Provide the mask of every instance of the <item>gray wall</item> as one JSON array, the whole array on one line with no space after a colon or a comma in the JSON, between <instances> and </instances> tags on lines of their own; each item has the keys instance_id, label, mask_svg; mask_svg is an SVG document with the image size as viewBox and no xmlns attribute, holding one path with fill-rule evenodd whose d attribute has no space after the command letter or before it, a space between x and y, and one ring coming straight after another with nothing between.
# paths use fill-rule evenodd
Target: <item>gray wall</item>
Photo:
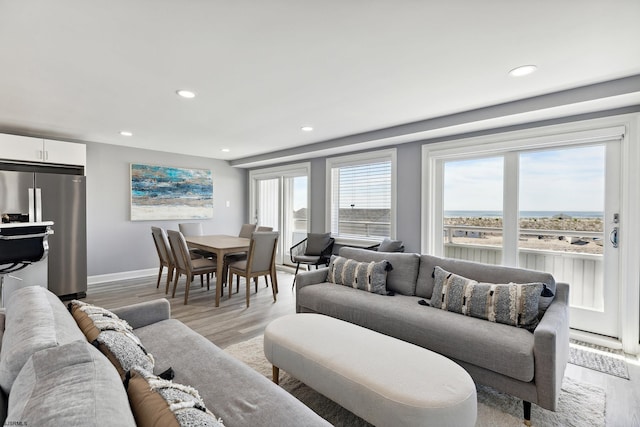
<instances>
[{"instance_id":1,"label":"gray wall","mask_svg":"<svg viewBox=\"0 0 640 427\"><path fill-rule=\"evenodd\" d=\"M96 143L87 143L87 217L88 271L89 279L93 276L141 270L158 267L158 260L150 232L151 225L169 229L178 229L178 221L130 221L130 163L138 163L179 167L211 169L213 174L214 194L214 218L209 220L201 220L206 234L237 234L241 226L247 219L246 194L247 170L233 168L225 161ZM231 207L225 207L228 200Z\"/></svg>"}]
</instances>

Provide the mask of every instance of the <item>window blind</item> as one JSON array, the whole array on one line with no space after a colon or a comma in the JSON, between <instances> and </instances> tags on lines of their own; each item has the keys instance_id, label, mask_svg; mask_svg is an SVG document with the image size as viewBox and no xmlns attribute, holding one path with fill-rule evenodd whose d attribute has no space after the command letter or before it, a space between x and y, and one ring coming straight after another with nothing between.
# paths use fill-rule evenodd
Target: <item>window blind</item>
<instances>
[{"instance_id":1,"label":"window blind","mask_svg":"<svg viewBox=\"0 0 640 427\"><path fill-rule=\"evenodd\" d=\"M331 231L334 236L354 238L372 238L376 239L390 237L391 225L392 193L392 162L389 158L384 160L373 160L368 163L341 164L331 168L332 189L331 212Z\"/></svg>"}]
</instances>

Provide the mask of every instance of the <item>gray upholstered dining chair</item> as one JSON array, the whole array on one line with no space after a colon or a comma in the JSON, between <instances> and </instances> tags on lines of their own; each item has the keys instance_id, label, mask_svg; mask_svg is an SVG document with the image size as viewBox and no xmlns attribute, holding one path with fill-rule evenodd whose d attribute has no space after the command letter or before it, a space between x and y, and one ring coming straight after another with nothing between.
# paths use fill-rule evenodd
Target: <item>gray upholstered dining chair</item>
<instances>
[{"instance_id":1,"label":"gray upholstered dining chair","mask_svg":"<svg viewBox=\"0 0 640 427\"><path fill-rule=\"evenodd\" d=\"M309 271L310 266L316 266L316 270L319 265L328 265L334 245L335 239L330 236L330 233L308 233L306 238L290 248L290 256L292 263L296 264L292 289L295 287L295 280L301 264L306 264Z\"/></svg>"},{"instance_id":2,"label":"gray upholstered dining chair","mask_svg":"<svg viewBox=\"0 0 640 427\"><path fill-rule=\"evenodd\" d=\"M157 288L159 288L160 281L164 266L168 269L165 290L165 294L167 294L169 289L169 285L172 279L175 268L175 262L169 244L166 232L162 228L152 226L151 229L154 242L158 255L160 263L157 282Z\"/></svg>"},{"instance_id":3,"label":"gray upholstered dining chair","mask_svg":"<svg viewBox=\"0 0 640 427\"><path fill-rule=\"evenodd\" d=\"M209 273L216 273L216 262L207 258L200 258L192 259L183 234L178 231L168 230L168 238L175 262L175 274L172 294L172 298L175 296L178 280L183 273L186 277L185 294L184 304L187 305L190 286L192 280L195 275L206 275L207 279L207 288L209 291L210 285L210 280Z\"/></svg>"},{"instance_id":4,"label":"gray upholstered dining chair","mask_svg":"<svg viewBox=\"0 0 640 427\"><path fill-rule=\"evenodd\" d=\"M179 230L185 237L194 236L200 236L204 235L203 227L201 223L178 223ZM199 256L209 258L215 258L216 256L214 253L204 250L196 248L190 248L190 252Z\"/></svg>"},{"instance_id":5,"label":"gray upholstered dining chair","mask_svg":"<svg viewBox=\"0 0 640 427\"><path fill-rule=\"evenodd\" d=\"M252 233L247 260L241 260L230 263L228 267L229 299L231 297L233 280L233 276L236 275L236 292L239 292L239 280L240 276L244 277L246 282L246 306L249 307L250 303L250 291L251 279L254 279L256 293L258 290L258 277L263 276L267 276L271 277L273 298L275 303L278 289L275 265L275 258L279 232L271 232L256 232Z\"/></svg>"}]
</instances>

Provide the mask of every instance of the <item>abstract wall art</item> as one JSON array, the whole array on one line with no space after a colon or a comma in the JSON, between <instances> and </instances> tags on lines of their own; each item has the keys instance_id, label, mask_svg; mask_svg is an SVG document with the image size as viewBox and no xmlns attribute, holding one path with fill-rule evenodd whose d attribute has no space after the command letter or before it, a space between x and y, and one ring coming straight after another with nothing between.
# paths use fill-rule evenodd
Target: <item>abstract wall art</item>
<instances>
[{"instance_id":1,"label":"abstract wall art","mask_svg":"<svg viewBox=\"0 0 640 427\"><path fill-rule=\"evenodd\" d=\"M213 217L213 183L211 170L203 169L190 169L173 167L136 164L132 163L130 168L131 186L131 221L156 220L205 219Z\"/></svg>"}]
</instances>

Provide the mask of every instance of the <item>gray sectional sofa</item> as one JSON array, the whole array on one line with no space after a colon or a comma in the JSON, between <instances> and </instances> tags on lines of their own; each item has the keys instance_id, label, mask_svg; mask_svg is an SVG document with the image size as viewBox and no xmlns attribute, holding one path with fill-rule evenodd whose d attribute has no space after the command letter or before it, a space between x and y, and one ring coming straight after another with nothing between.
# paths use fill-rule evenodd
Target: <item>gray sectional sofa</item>
<instances>
[{"instance_id":1,"label":"gray sectional sofa","mask_svg":"<svg viewBox=\"0 0 640 427\"><path fill-rule=\"evenodd\" d=\"M52 426L123 426L136 425L121 377L105 355L88 342L65 305L52 293L39 286L18 289L7 302L5 312L0 313L0 387L0 419L5 425ZM174 382L191 386L198 390L207 408L227 426L328 426L329 424L295 398L249 367L228 355L221 349L177 320L171 319L169 302L165 298L116 309L112 311L130 324L146 349L155 359L154 373L161 372L171 366L175 374Z\"/></svg>"},{"instance_id":2,"label":"gray sectional sofa","mask_svg":"<svg viewBox=\"0 0 640 427\"><path fill-rule=\"evenodd\" d=\"M383 295L328 282L328 268L299 273L296 279L296 312L315 312L341 319L412 343L436 352L454 360L467 370L476 383L487 385L506 393L523 399L525 419L529 421L531 403L555 411L569 352L569 309L568 302L569 284L557 283L550 274L534 271L449 259L414 253L382 253L354 248L345 247L340 249L339 256L361 262L388 260L393 268L387 274L386 289L396 295ZM548 306L545 311L541 306L539 323L532 332L526 329L464 315L430 306L434 285L434 271L436 266L455 274L481 282L497 284L541 282L554 294L553 298L541 298ZM403 363L390 357L390 363Z\"/></svg>"}]
</instances>

